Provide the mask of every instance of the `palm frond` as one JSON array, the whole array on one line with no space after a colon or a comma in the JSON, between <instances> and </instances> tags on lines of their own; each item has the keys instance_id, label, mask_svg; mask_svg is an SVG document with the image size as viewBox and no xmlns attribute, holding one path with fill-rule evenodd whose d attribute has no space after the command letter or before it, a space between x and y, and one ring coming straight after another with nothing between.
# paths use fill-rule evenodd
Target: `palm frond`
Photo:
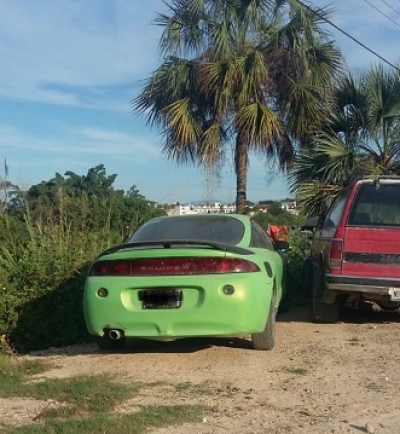
<instances>
[{"instance_id":1,"label":"palm frond","mask_svg":"<svg viewBox=\"0 0 400 434\"><path fill-rule=\"evenodd\" d=\"M197 142L202 132L201 127L193 116L190 107L190 101L188 97L184 99L175 101L163 109L164 114L168 120L168 126L176 142L180 144L180 147L184 147Z\"/></svg>"},{"instance_id":2,"label":"palm frond","mask_svg":"<svg viewBox=\"0 0 400 434\"><path fill-rule=\"evenodd\" d=\"M294 151L293 144L276 113L270 110L267 106L260 102L254 102L240 109L237 114L236 121L237 127L242 133L246 135L249 147L265 153L272 159L276 158L279 163L279 167L284 170L292 160Z\"/></svg>"},{"instance_id":3,"label":"palm frond","mask_svg":"<svg viewBox=\"0 0 400 434\"><path fill-rule=\"evenodd\" d=\"M192 52L197 52L201 49L207 22L207 17L204 0L172 0L168 3L165 3L169 9L168 14L163 14L159 13L154 21L155 24L164 28L159 44L162 54L175 55L177 56Z\"/></svg>"},{"instance_id":4,"label":"palm frond","mask_svg":"<svg viewBox=\"0 0 400 434\"><path fill-rule=\"evenodd\" d=\"M303 215L318 216L325 214L326 211L329 205L341 190L341 186L325 184L316 180L304 182L296 186L296 189L290 191L295 194L297 207Z\"/></svg>"},{"instance_id":5,"label":"palm frond","mask_svg":"<svg viewBox=\"0 0 400 434\"><path fill-rule=\"evenodd\" d=\"M321 98L322 96L316 87L304 83L291 80L288 88L281 98L280 105L286 109L286 123L289 130L296 137L300 138L306 136L320 125L321 125L325 118L325 100Z\"/></svg>"}]
</instances>

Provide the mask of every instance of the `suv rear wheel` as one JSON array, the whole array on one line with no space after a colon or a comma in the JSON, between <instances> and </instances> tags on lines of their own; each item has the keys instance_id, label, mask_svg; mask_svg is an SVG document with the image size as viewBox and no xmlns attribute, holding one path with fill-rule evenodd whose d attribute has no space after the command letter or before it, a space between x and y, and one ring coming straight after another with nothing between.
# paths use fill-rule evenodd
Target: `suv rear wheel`
<instances>
[{"instance_id":1,"label":"suv rear wheel","mask_svg":"<svg viewBox=\"0 0 400 434\"><path fill-rule=\"evenodd\" d=\"M327 303L320 300L321 295L324 293L325 287L325 282L323 270L321 269L314 273L313 280L312 296L311 311L311 318L313 322L320 323L332 323L337 321L339 316L340 304L340 296L337 295L333 303Z\"/></svg>"}]
</instances>

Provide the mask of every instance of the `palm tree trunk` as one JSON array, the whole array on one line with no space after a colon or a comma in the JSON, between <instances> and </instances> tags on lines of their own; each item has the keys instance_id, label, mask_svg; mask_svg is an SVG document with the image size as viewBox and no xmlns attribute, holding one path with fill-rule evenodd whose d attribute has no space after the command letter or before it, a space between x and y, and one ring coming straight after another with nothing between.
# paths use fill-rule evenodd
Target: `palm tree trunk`
<instances>
[{"instance_id":1,"label":"palm tree trunk","mask_svg":"<svg viewBox=\"0 0 400 434\"><path fill-rule=\"evenodd\" d=\"M248 145L244 134L239 131L236 138L235 159L235 168L237 180L236 210L238 214L244 214L246 206L247 177L248 159Z\"/></svg>"}]
</instances>

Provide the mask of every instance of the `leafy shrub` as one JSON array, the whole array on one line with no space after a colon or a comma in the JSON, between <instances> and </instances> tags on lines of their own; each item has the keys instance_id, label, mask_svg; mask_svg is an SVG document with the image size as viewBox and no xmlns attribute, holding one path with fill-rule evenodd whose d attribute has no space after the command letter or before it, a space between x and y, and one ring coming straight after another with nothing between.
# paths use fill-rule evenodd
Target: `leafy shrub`
<instances>
[{"instance_id":1,"label":"leafy shrub","mask_svg":"<svg viewBox=\"0 0 400 434\"><path fill-rule=\"evenodd\" d=\"M29 239L17 240L1 247L0 266L2 276L0 286L1 293L0 302L0 335L7 334L13 345L18 351L27 351L45 347L71 344L82 338L86 334L82 313L82 294L87 264L97 253L110 245L111 241L110 234L85 231L67 232L63 225L48 227L32 224L27 218L25 224Z\"/></svg>"},{"instance_id":2,"label":"leafy shrub","mask_svg":"<svg viewBox=\"0 0 400 434\"><path fill-rule=\"evenodd\" d=\"M303 282L304 264L305 259L309 256L310 249L311 243L311 239L308 235L297 230L292 230L290 234L289 241L289 248L286 253L288 261L292 284L297 286L292 288L294 292L300 295L303 289L302 286Z\"/></svg>"},{"instance_id":3,"label":"leafy shrub","mask_svg":"<svg viewBox=\"0 0 400 434\"><path fill-rule=\"evenodd\" d=\"M23 228L19 233L10 233L8 239L0 248L0 336L6 335L11 345L19 352L26 352L47 347L69 345L80 341L87 336L82 307L83 290L86 272L91 260L100 252L111 245L122 241L121 234L105 224L96 229L85 227L85 220L80 220L76 211L75 221L80 221L80 226L73 229L71 221L64 216L62 221L55 222L50 219L44 224L42 218L33 223L26 213ZM79 210L79 201L75 201L76 209Z\"/></svg>"}]
</instances>

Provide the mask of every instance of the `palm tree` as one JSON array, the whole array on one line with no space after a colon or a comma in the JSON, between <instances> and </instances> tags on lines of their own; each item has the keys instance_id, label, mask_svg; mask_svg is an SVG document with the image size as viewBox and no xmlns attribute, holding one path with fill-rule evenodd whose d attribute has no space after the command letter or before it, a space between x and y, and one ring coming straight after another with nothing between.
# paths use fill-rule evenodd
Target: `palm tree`
<instances>
[{"instance_id":1,"label":"palm tree","mask_svg":"<svg viewBox=\"0 0 400 434\"><path fill-rule=\"evenodd\" d=\"M400 74L398 70L385 70L381 64L363 72L350 73L340 81L335 92L334 103L335 110L325 126L313 139L312 149L302 149L294 160L291 173L291 189L297 196L299 205L307 214L322 214L327 205L342 188L348 185L356 178L368 175L400 175Z\"/></svg>"},{"instance_id":2,"label":"palm tree","mask_svg":"<svg viewBox=\"0 0 400 434\"><path fill-rule=\"evenodd\" d=\"M322 9L316 16L310 9L301 7L296 1L266 0L171 0L168 14L159 14L156 22L164 28L160 43L164 61L146 82L142 91L134 101L134 110L145 116L148 123L161 127L163 134L163 153L179 163L189 163L216 168L226 158L228 149L232 146L234 158L234 169L237 177L236 194L237 212L241 213L245 211L249 154L253 150L260 151L278 163L283 171L292 158L295 140L307 143L310 133L322 119L321 115L332 80L341 65L341 55L319 26L322 17L330 12Z\"/></svg>"}]
</instances>

